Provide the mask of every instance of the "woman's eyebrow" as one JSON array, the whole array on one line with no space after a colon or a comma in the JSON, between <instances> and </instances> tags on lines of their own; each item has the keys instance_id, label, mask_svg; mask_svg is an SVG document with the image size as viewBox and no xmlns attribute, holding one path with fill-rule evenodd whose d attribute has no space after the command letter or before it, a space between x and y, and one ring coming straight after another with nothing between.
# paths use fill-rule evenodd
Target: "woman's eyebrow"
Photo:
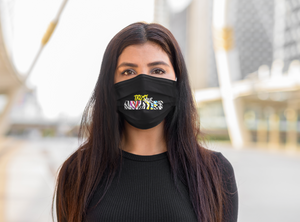
<instances>
[{"instance_id":1,"label":"woman's eyebrow","mask_svg":"<svg viewBox=\"0 0 300 222\"><path fill-rule=\"evenodd\" d=\"M148 67L153 66L159 65L163 65L170 66L168 64L162 61L154 61L156 62L148 63L147 65Z\"/></svg>"},{"instance_id":2,"label":"woman's eyebrow","mask_svg":"<svg viewBox=\"0 0 300 222\"><path fill-rule=\"evenodd\" d=\"M125 66L134 67L138 67L138 65L133 63L124 62L120 64L117 68L118 69L120 67Z\"/></svg>"}]
</instances>

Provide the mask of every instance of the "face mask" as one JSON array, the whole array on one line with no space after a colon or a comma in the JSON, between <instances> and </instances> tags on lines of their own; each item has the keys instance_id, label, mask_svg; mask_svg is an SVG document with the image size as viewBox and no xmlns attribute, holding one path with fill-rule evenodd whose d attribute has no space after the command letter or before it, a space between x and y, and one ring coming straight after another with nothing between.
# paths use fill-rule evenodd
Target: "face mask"
<instances>
[{"instance_id":1,"label":"face mask","mask_svg":"<svg viewBox=\"0 0 300 222\"><path fill-rule=\"evenodd\" d=\"M144 129L148 129L153 127L157 125L162 122L169 112L175 107L177 91L176 86L176 81L171 80L157 77L150 76L145 74L141 74L136 77L114 84L117 98L117 108L120 113L125 120L133 126L137 128Z\"/></svg>"}]
</instances>

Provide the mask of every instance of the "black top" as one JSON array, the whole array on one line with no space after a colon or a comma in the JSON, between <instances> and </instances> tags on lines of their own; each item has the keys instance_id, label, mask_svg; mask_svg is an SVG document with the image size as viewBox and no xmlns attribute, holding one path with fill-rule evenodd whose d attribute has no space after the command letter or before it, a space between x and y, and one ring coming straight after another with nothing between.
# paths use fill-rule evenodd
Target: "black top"
<instances>
[{"instance_id":1,"label":"black top","mask_svg":"<svg viewBox=\"0 0 300 222\"><path fill-rule=\"evenodd\" d=\"M166 152L159 154L148 156L143 156L130 153L122 150L123 157L121 174L118 184L118 173L114 178L110 187L104 197L96 207L92 208L98 201L103 190L101 186L98 187L90 203L85 222L94 222L98 221L109 222L122 221L135 222L144 222L148 221L155 222L179 222L197 221L196 215L193 209L188 193L187 187L179 181L179 188L183 195L182 197L177 190L171 176L170 165ZM227 181L226 186L226 190L236 194L230 195L230 203L229 214L225 214L226 222L236 222L238 209L238 196L234 173L232 166L228 160L219 152L215 152L216 156L221 160L222 166L222 171L223 179Z\"/></svg>"}]
</instances>

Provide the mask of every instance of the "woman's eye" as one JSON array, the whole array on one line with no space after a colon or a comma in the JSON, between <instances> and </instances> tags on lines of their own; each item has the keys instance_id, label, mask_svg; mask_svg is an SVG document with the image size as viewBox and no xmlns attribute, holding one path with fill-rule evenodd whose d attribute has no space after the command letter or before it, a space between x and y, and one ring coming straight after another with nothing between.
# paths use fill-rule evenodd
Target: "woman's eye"
<instances>
[{"instance_id":1,"label":"woman's eye","mask_svg":"<svg viewBox=\"0 0 300 222\"><path fill-rule=\"evenodd\" d=\"M132 70L126 70L121 73L124 75L130 75L134 74L134 71Z\"/></svg>"},{"instance_id":2,"label":"woman's eye","mask_svg":"<svg viewBox=\"0 0 300 222\"><path fill-rule=\"evenodd\" d=\"M153 73L156 74L163 74L166 72L164 70L160 69L157 69L153 70Z\"/></svg>"}]
</instances>

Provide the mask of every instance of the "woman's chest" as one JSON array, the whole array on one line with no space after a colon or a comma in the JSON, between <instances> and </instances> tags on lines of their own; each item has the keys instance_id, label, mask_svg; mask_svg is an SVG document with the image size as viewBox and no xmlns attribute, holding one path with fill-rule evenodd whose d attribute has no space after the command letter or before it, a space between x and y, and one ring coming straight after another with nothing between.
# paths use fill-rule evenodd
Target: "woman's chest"
<instances>
[{"instance_id":1,"label":"woman's chest","mask_svg":"<svg viewBox=\"0 0 300 222\"><path fill-rule=\"evenodd\" d=\"M189 198L187 190L181 182L179 185L179 189L182 193L182 195L177 191L176 187L171 178L170 170L167 165L162 164L159 170L151 169L151 166L142 165L140 168L123 167L120 178L115 177L110 187L104 197L96 207L92 209L100 198L102 193L101 189L97 190L91 202L86 219L87 222L98 221L133 221L158 221L170 221L174 222L179 221L196 221L196 217Z\"/></svg>"}]
</instances>

